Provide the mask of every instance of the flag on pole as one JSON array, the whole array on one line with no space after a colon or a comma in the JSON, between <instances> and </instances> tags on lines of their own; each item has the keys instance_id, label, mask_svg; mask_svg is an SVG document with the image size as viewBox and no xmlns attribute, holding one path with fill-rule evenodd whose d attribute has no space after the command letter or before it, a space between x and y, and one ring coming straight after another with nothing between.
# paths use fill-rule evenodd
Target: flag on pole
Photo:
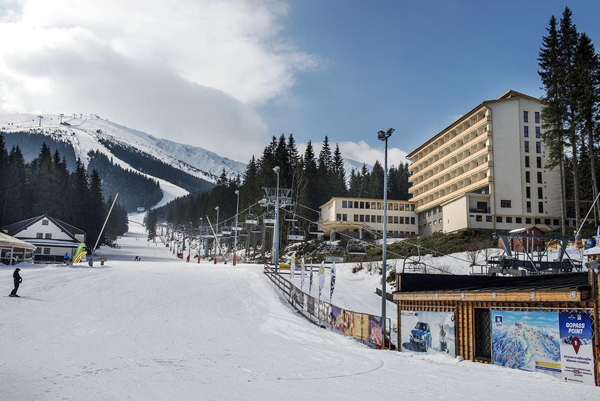
<instances>
[{"instance_id":1,"label":"flag on pole","mask_svg":"<svg viewBox=\"0 0 600 401\"><path fill-rule=\"evenodd\" d=\"M302 258L301 263L301 290L302 290L305 279L305 263L304 258Z\"/></svg>"},{"instance_id":2,"label":"flag on pole","mask_svg":"<svg viewBox=\"0 0 600 401\"><path fill-rule=\"evenodd\" d=\"M291 259L290 274L290 279L291 281L294 277L294 275L296 267L296 259L295 255L292 255Z\"/></svg>"},{"instance_id":3,"label":"flag on pole","mask_svg":"<svg viewBox=\"0 0 600 401\"><path fill-rule=\"evenodd\" d=\"M330 288L330 303L334 291L335 285L336 275L335 262L333 262L331 267L330 274L331 279Z\"/></svg>"},{"instance_id":4,"label":"flag on pole","mask_svg":"<svg viewBox=\"0 0 600 401\"><path fill-rule=\"evenodd\" d=\"M324 288L325 274L324 261L322 261L320 266L319 273L319 298L321 297L323 286Z\"/></svg>"},{"instance_id":5,"label":"flag on pole","mask_svg":"<svg viewBox=\"0 0 600 401\"><path fill-rule=\"evenodd\" d=\"M313 268L312 263L311 263L308 268L309 272L309 291L308 293L310 294L312 289L313 279Z\"/></svg>"}]
</instances>

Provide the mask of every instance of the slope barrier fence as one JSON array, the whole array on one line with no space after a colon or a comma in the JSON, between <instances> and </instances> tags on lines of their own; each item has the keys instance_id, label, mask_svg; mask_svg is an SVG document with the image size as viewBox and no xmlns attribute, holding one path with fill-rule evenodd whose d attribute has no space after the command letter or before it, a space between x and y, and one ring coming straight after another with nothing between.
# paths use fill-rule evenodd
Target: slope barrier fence
<instances>
[{"instance_id":1,"label":"slope barrier fence","mask_svg":"<svg viewBox=\"0 0 600 401\"><path fill-rule=\"evenodd\" d=\"M282 291L284 298L301 314L310 321L322 328L331 330L353 338L371 347L379 349L396 349L389 336L389 330L384 337L382 330L382 317L375 315L348 310L312 296L304 292L283 275L277 272L273 266L266 264L264 268L264 273L278 289ZM391 319L388 318L386 327L391 327Z\"/></svg>"}]
</instances>

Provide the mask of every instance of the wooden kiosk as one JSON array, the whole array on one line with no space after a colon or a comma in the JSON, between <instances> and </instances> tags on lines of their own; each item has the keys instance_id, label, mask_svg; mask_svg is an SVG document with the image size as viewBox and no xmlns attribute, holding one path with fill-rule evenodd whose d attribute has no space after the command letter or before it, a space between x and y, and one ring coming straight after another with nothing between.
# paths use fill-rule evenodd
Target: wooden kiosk
<instances>
[{"instance_id":1,"label":"wooden kiosk","mask_svg":"<svg viewBox=\"0 0 600 401\"><path fill-rule=\"evenodd\" d=\"M591 271L587 273L552 274L516 277L472 276L417 274L402 273L397 275L397 289L392 296L398 307L398 349L402 351L414 351L410 346L417 345L419 336L430 336L420 344L425 350L431 345L431 338L436 328L434 324L417 323L421 330L416 327L411 331L414 320L410 320L406 317L412 315L427 315L422 312L444 312L452 317L454 327L453 350L456 355L468 360L484 363L494 363L492 340L493 324L503 324L496 316L501 311L510 312L520 312L526 321L535 312L558 312L554 315L564 316L570 314L579 318L583 315L590 322L593 359L588 369L593 369L593 374L586 377L587 384L600 385L599 358L600 351L598 318L600 306L600 280L598 275ZM588 352L590 340L584 340ZM553 367L560 372L560 362ZM524 323L515 323L506 330ZM539 369L547 367L540 363ZM550 371L553 364L547 364ZM447 330L442 329L443 336Z\"/></svg>"}]
</instances>

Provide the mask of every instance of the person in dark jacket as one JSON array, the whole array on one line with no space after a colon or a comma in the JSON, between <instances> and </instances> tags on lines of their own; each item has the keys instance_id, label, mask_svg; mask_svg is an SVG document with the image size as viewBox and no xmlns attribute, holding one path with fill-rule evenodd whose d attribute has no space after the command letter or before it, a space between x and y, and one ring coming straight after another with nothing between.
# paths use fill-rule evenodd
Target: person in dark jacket
<instances>
[{"instance_id":1,"label":"person in dark jacket","mask_svg":"<svg viewBox=\"0 0 600 401\"><path fill-rule=\"evenodd\" d=\"M17 294L18 289L20 284L22 281L22 279L19 273L20 269L18 268L17 267L13 273L14 284L14 288L9 296L14 297L19 297Z\"/></svg>"}]
</instances>

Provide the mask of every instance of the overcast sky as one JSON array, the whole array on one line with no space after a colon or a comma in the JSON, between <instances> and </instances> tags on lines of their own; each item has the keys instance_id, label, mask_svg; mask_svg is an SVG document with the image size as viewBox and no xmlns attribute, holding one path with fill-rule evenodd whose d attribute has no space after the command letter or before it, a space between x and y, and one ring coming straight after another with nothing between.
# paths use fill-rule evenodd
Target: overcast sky
<instances>
[{"instance_id":1,"label":"overcast sky","mask_svg":"<svg viewBox=\"0 0 600 401\"><path fill-rule=\"evenodd\" d=\"M382 159L382 144L376 140L376 131L392 126L397 129L390 141L390 164L404 161L407 153L483 100L494 98L511 88L540 97L535 58L550 15L562 13L564 1L499 2L461 1L420 2L339 0L220 0L0 0L0 112L92 113L160 137L195 145L244 162L254 154L259 155L272 135L293 133L299 143L320 142L326 134L334 145L338 141L344 156L371 164ZM576 24L596 42L600 41L600 29L597 23L600 7L598 1L578 1L572 7Z\"/></svg>"}]
</instances>

